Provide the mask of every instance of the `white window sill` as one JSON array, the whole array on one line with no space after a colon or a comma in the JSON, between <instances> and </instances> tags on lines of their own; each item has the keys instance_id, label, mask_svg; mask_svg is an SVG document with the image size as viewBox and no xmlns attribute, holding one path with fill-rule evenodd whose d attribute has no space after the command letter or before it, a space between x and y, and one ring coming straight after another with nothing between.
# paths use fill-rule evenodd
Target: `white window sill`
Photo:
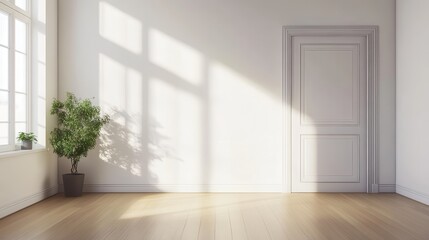
<instances>
[{"instance_id":1,"label":"white window sill","mask_svg":"<svg viewBox=\"0 0 429 240\"><path fill-rule=\"evenodd\" d=\"M4 152L0 152L0 159L4 158L8 158L13 157L24 155L47 151L47 150L44 146L38 145L33 146L33 149L29 150L17 150Z\"/></svg>"}]
</instances>

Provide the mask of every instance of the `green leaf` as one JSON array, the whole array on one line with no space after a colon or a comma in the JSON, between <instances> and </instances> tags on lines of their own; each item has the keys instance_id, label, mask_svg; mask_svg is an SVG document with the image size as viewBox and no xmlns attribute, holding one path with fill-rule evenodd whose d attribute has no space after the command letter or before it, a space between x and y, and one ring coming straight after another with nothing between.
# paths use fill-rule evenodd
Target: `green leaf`
<instances>
[{"instance_id":1,"label":"green leaf","mask_svg":"<svg viewBox=\"0 0 429 240\"><path fill-rule=\"evenodd\" d=\"M26 132L19 132L18 135L17 140L24 142L22 141L28 141L37 142L37 136L32 132L24 133Z\"/></svg>"}]
</instances>

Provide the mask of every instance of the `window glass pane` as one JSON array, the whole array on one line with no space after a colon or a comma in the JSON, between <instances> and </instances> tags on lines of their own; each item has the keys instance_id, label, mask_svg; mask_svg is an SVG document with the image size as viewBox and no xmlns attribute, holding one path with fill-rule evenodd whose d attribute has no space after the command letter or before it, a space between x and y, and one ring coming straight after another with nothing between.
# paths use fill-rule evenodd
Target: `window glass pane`
<instances>
[{"instance_id":1,"label":"window glass pane","mask_svg":"<svg viewBox=\"0 0 429 240\"><path fill-rule=\"evenodd\" d=\"M27 3L27 0L15 0L15 5L20 8L24 10L27 10L27 5L26 7Z\"/></svg>"},{"instance_id":2,"label":"window glass pane","mask_svg":"<svg viewBox=\"0 0 429 240\"><path fill-rule=\"evenodd\" d=\"M9 109L8 105L9 101L8 98L8 92L4 91L0 91L0 122L5 122L9 121Z\"/></svg>"},{"instance_id":3,"label":"window glass pane","mask_svg":"<svg viewBox=\"0 0 429 240\"><path fill-rule=\"evenodd\" d=\"M3 47L0 46L0 89L7 90L8 88L8 84L9 78L8 80L9 70L9 61L8 56L9 56L7 48Z\"/></svg>"},{"instance_id":4,"label":"window glass pane","mask_svg":"<svg viewBox=\"0 0 429 240\"><path fill-rule=\"evenodd\" d=\"M18 136L18 133L21 132L27 132L26 125L26 123L16 123L15 126L15 136ZM18 140L15 141L18 142Z\"/></svg>"},{"instance_id":5,"label":"window glass pane","mask_svg":"<svg viewBox=\"0 0 429 240\"><path fill-rule=\"evenodd\" d=\"M25 122L26 120L26 94L15 93L15 121L20 121Z\"/></svg>"},{"instance_id":6,"label":"window glass pane","mask_svg":"<svg viewBox=\"0 0 429 240\"><path fill-rule=\"evenodd\" d=\"M26 23L16 19L15 22L15 48L16 50L21 52L26 53L26 51L27 45L26 47L27 41L27 27Z\"/></svg>"},{"instance_id":7,"label":"window glass pane","mask_svg":"<svg viewBox=\"0 0 429 240\"><path fill-rule=\"evenodd\" d=\"M4 13L5 12L0 11L0 45L9 46L8 40L9 38L9 27L8 14Z\"/></svg>"},{"instance_id":8,"label":"window glass pane","mask_svg":"<svg viewBox=\"0 0 429 240\"><path fill-rule=\"evenodd\" d=\"M26 92L26 82L27 71L26 60L27 56L24 54L16 52L15 57L15 91L20 92Z\"/></svg>"},{"instance_id":9,"label":"window glass pane","mask_svg":"<svg viewBox=\"0 0 429 240\"><path fill-rule=\"evenodd\" d=\"M9 129L8 131L9 127L9 124L7 123L0 123L0 145L7 145L8 143Z\"/></svg>"}]
</instances>

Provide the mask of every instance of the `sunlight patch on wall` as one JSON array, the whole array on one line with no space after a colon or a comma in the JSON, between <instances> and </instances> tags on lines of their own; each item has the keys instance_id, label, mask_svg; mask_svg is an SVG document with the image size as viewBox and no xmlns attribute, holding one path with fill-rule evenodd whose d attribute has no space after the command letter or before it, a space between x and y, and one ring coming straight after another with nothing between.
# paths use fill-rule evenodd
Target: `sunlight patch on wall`
<instances>
[{"instance_id":1,"label":"sunlight patch on wall","mask_svg":"<svg viewBox=\"0 0 429 240\"><path fill-rule=\"evenodd\" d=\"M37 129L38 143L41 145L45 146L46 140L46 102L45 98L39 97L38 98L37 104L38 106L38 120Z\"/></svg>"},{"instance_id":2,"label":"sunlight patch on wall","mask_svg":"<svg viewBox=\"0 0 429 240\"><path fill-rule=\"evenodd\" d=\"M99 85L100 106L103 113L108 113L111 117L111 122L103 128L101 138L101 148L99 156L104 161L118 166L128 171L134 175L141 176L141 157L137 157L141 154L142 148L142 142L141 138L142 130L142 75L136 70L128 67L103 54L99 54L99 81Z\"/></svg>"},{"instance_id":3,"label":"sunlight patch on wall","mask_svg":"<svg viewBox=\"0 0 429 240\"><path fill-rule=\"evenodd\" d=\"M219 62L214 62L209 65L210 113L211 118L210 127L211 132L210 143L212 155L212 161L216 162L210 170L213 174L211 179L218 184L230 184L239 179L248 179L260 183L261 179L269 183L275 183L281 175L281 152L277 151L281 148L282 133L278 130L282 125L282 104L250 79L231 68ZM261 164L265 159L278 164Z\"/></svg>"},{"instance_id":4,"label":"sunlight patch on wall","mask_svg":"<svg viewBox=\"0 0 429 240\"><path fill-rule=\"evenodd\" d=\"M99 34L104 38L135 54L140 54L142 51L142 24L139 20L120 10L113 6L108 3L101 1L99 4Z\"/></svg>"},{"instance_id":5,"label":"sunlight patch on wall","mask_svg":"<svg viewBox=\"0 0 429 240\"><path fill-rule=\"evenodd\" d=\"M142 111L142 103L143 99L142 92L142 76L140 72L132 68L128 67L104 54L99 54L100 70L100 97L101 105L105 107L102 109L108 113L115 114L111 111L125 111L131 115L141 117ZM140 132L142 128L139 126L132 126L133 130Z\"/></svg>"},{"instance_id":6,"label":"sunlight patch on wall","mask_svg":"<svg viewBox=\"0 0 429 240\"><path fill-rule=\"evenodd\" d=\"M158 161L153 161L150 166L150 170L157 175L160 182L177 184L182 183L196 183L200 180L201 170L202 126L202 105L199 99L190 93L180 90L159 79L150 79L149 84L149 124L151 131L149 134L150 140L149 150L159 157Z\"/></svg>"},{"instance_id":7,"label":"sunlight patch on wall","mask_svg":"<svg viewBox=\"0 0 429 240\"><path fill-rule=\"evenodd\" d=\"M203 76L203 58L202 54L193 48L158 30L154 29L149 29L148 37L149 39L149 60L154 64L166 70L188 82L194 85L197 85L201 83Z\"/></svg>"},{"instance_id":8,"label":"sunlight patch on wall","mask_svg":"<svg viewBox=\"0 0 429 240\"><path fill-rule=\"evenodd\" d=\"M36 0L32 2L32 4L36 4L37 8L37 12L36 10L37 16L37 20L44 24L46 24L46 0Z\"/></svg>"},{"instance_id":9,"label":"sunlight patch on wall","mask_svg":"<svg viewBox=\"0 0 429 240\"><path fill-rule=\"evenodd\" d=\"M46 62L46 36L44 33L38 32L37 33L37 60L41 63L45 64Z\"/></svg>"},{"instance_id":10,"label":"sunlight patch on wall","mask_svg":"<svg viewBox=\"0 0 429 240\"><path fill-rule=\"evenodd\" d=\"M35 95L38 98L34 98L33 107L33 113L34 117L33 122L33 128L38 137L38 144L45 146L46 142L46 35L40 31L44 31L44 23L43 26L39 25L35 25L35 35L33 32L33 37L35 40L34 47L35 45L34 53L35 55L33 59L34 63L34 68L35 74L33 74L34 78L33 77L32 81L35 87L33 91L37 91ZM37 1L37 8L39 8L39 4L43 4L43 1ZM39 15L42 14L38 12L38 17L44 17L44 15Z\"/></svg>"}]
</instances>

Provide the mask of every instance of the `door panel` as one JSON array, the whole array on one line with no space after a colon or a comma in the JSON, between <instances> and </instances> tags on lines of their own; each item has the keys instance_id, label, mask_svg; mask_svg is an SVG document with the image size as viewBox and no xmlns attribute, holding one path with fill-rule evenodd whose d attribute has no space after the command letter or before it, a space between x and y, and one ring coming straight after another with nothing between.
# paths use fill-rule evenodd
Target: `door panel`
<instances>
[{"instance_id":1,"label":"door panel","mask_svg":"<svg viewBox=\"0 0 429 240\"><path fill-rule=\"evenodd\" d=\"M358 55L356 45L342 45L338 46L332 45L305 45L301 47L301 87L302 123L307 124L357 124L359 115L359 79L353 67L357 65Z\"/></svg>"},{"instance_id":2,"label":"door panel","mask_svg":"<svg viewBox=\"0 0 429 240\"><path fill-rule=\"evenodd\" d=\"M321 37L301 36L292 38L292 164L292 192L366 192L366 133L367 129L366 118L366 43L364 37Z\"/></svg>"},{"instance_id":3,"label":"door panel","mask_svg":"<svg viewBox=\"0 0 429 240\"><path fill-rule=\"evenodd\" d=\"M301 135L301 181L308 183L341 182L359 182L359 135L323 135L317 134L315 135Z\"/></svg>"}]
</instances>

